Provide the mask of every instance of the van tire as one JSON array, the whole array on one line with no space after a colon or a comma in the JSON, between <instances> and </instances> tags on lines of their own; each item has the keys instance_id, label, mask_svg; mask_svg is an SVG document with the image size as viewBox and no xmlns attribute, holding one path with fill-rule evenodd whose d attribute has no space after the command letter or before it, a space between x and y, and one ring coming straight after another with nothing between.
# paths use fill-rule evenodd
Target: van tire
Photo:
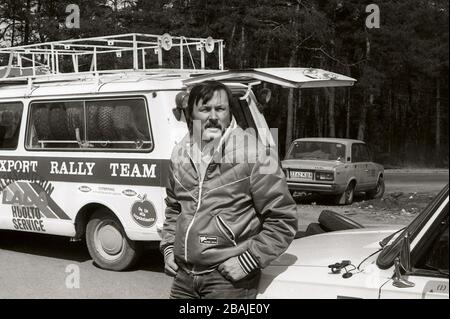
<instances>
[{"instance_id":1,"label":"van tire","mask_svg":"<svg viewBox=\"0 0 450 319\"><path fill-rule=\"evenodd\" d=\"M76 129L78 128L80 132L80 139L82 140L84 139L83 130L84 132L83 121L83 109L78 107L70 107L66 109L67 115L67 124L69 139L74 140L76 140Z\"/></svg>"},{"instance_id":2,"label":"van tire","mask_svg":"<svg viewBox=\"0 0 450 319\"><path fill-rule=\"evenodd\" d=\"M135 138L133 135L132 127L135 126L134 119L132 115L132 112L130 107L126 105L119 105L115 107L113 114L113 123L116 130L119 136L120 140L127 140Z\"/></svg>"},{"instance_id":3,"label":"van tire","mask_svg":"<svg viewBox=\"0 0 450 319\"><path fill-rule=\"evenodd\" d=\"M33 123L36 131L37 137L40 140L45 140L50 138L51 134L49 122L49 109L46 107L37 107L33 113Z\"/></svg>"},{"instance_id":4,"label":"van tire","mask_svg":"<svg viewBox=\"0 0 450 319\"><path fill-rule=\"evenodd\" d=\"M52 135L51 139L60 140L64 140L68 138L67 115L66 111L63 107L59 106L51 109L49 122Z\"/></svg>"},{"instance_id":5,"label":"van tire","mask_svg":"<svg viewBox=\"0 0 450 319\"><path fill-rule=\"evenodd\" d=\"M342 215L330 210L323 210L319 216L318 220L322 228L328 231L337 231L342 230L355 229L364 228L362 225Z\"/></svg>"},{"instance_id":6,"label":"van tire","mask_svg":"<svg viewBox=\"0 0 450 319\"><path fill-rule=\"evenodd\" d=\"M119 220L111 213L106 209L101 209L92 215L86 227L86 241L89 252L96 265L106 270L121 271L132 267L138 259L141 252L141 248L139 244L131 240L127 237L123 228Z\"/></svg>"},{"instance_id":7,"label":"van tire","mask_svg":"<svg viewBox=\"0 0 450 319\"><path fill-rule=\"evenodd\" d=\"M94 105L88 105L87 108L87 126L88 130L87 135L87 139L91 141L97 141L102 139L100 129L99 131L98 122L98 107Z\"/></svg>"},{"instance_id":8,"label":"van tire","mask_svg":"<svg viewBox=\"0 0 450 319\"><path fill-rule=\"evenodd\" d=\"M114 107L110 106L103 106L99 108L98 115L98 126L102 136L104 140L110 141L114 141L117 138L113 123L113 117Z\"/></svg>"}]
</instances>

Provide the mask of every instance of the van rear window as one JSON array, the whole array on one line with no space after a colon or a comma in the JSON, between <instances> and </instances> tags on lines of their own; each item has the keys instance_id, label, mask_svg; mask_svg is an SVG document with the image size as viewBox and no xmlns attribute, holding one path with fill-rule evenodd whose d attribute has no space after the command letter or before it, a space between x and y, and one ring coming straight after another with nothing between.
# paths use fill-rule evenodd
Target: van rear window
<instances>
[{"instance_id":1,"label":"van rear window","mask_svg":"<svg viewBox=\"0 0 450 319\"><path fill-rule=\"evenodd\" d=\"M27 149L79 149L84 151L89 150L124 150L147 151L153 149L153 142L150 132L150 127L144 99L121 99L83 100L36 102L32 103L30 109L30 119L27 136Z\"/></svg>"},{"instance_id":2,"label":"van rear window","mask_svg":"<svg viewBox=\"0 0 450 319\"><path fill-rule=\"evenodd\" d=\"M0 149L5 150L12 149L16 149L18 144L18 139L23 109L22 103L0 103Z\"/></svg>"}]
</instances>

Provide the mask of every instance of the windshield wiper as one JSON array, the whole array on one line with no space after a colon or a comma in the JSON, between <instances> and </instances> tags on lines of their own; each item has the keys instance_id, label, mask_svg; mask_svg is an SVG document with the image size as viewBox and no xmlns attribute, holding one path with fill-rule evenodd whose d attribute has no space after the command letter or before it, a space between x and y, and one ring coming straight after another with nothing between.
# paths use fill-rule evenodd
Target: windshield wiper
<instances>
[{"instance_id":1,"label":"windshield wiper","mask_svg":"<svg viewBox=\"0 0 450 319\"><path fill-rule=\"evenodd\" d=\"M379 245L382 247L380 248L384 248L395 235L402 231L406 229L406 227L404 227L402 228L388 236L379 242Z\"/></svg>"}]
</instances>

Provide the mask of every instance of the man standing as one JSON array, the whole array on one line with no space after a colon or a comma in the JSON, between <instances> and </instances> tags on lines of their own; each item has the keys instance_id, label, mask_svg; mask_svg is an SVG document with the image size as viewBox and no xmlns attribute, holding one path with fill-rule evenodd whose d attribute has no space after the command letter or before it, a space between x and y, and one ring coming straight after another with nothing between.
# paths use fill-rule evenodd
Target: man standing
<instances>
[{"instance_id":1,"label":"man standing","mask_svg":"<svg viewBox=\"0 0 450 319\"><path fill-rule=\"evenodd\" d=\"M186 115L190 133L173 149L167 191L165 219L160 247L165 259L165 272L174 277L170 298L256 298L261 270L285 251L293 239L297 229L296 205L289 193L284 175L280 169L276 155L266 155L266 149L253 134L248 133L238 126L231 113L232 94L228 87L219 82L209 81L193 87L190 93Z\"/></svg>"}]
</instances>

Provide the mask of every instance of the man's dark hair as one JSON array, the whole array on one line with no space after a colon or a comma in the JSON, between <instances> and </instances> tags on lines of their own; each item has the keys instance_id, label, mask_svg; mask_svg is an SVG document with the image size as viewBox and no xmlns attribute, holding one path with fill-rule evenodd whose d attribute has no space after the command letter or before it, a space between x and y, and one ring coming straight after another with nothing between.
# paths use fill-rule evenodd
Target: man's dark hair
<instances>
[{"instance_id":1,"label":"man's dark hair","mask_svg":"<svg viewBox=\"0 0 450 319\"><path fill-rule=\"evenodd\" d=\"M232 109L233 97L232 92L227 86L220 82L216 81L205 81L194 86L191 90L189 95L187 108L185 113L188 126L190 131L192 132L192 121L193 123L192 114L194 106L201 100L205 103L209 101L214 96L214 92L222 90L225 91L228 98L230 109L230 114Z\"/></svg>"}]
</instances>

